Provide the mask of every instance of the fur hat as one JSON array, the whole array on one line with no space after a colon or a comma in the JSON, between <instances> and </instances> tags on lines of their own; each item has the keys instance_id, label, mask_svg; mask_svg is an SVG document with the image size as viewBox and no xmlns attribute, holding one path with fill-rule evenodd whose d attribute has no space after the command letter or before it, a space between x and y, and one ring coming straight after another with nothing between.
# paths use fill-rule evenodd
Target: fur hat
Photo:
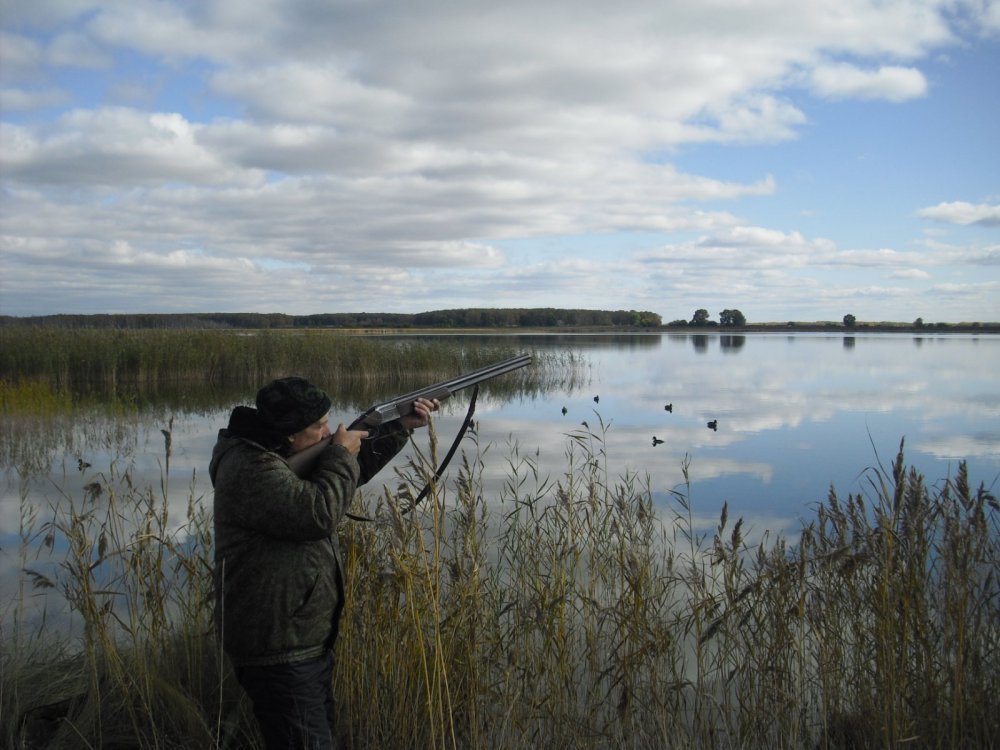
<instances>
[{"instance_id":1,"label":"fur hat","mask_svg":"<svg viewBox=\"0 0 1000 750\"><path fill-rule=\"evenodd\" d=\"M275 380L259 390L256 396L256 407L261 421L267 428L284 435L292 435L302 430L320 419L329 412L332 404L331 400L325 392L302 377L293 376Z\"/></svg>"}]
</instances>

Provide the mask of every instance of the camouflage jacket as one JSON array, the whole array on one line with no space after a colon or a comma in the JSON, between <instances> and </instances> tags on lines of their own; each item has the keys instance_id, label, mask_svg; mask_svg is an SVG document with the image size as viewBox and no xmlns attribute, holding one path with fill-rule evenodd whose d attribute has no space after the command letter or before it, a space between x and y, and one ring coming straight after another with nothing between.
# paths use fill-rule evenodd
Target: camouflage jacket
<instances>
[{"instance_id":1,"label":"camouflage jacket","mask_svg":"<svg viewBox=\"0 0 1000 750\"><path fill-rule=\"evenodd\" d=\"M220 430L209 469L214 488L216 626L224 650L235 665L261 665L287 663L318 657L334 645L343 604L344 590L337 530L358 486L369 480L403 448L410 432L397 427L374 440L366 440L357 459L341 446L332 445L321 453L312 476L306 481L294 475L281 455L229 429Z\"/></svg>"}]
</instances>

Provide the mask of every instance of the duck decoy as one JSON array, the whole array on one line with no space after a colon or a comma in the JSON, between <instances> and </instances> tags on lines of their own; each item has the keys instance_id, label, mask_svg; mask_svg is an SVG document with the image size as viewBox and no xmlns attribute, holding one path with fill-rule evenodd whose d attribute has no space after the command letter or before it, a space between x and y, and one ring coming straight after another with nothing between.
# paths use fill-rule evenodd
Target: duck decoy
<instances>
[{"instance_id":1,"label":"duck decoy","mask_svg":"<svg viewBox=\"0 0 1000 750\"><path fill-rule=\"evenodd\" d=\"M713 430L717 430L717 420L712 420L706 423L708 428Z\"/></svg>"}]
</instances>

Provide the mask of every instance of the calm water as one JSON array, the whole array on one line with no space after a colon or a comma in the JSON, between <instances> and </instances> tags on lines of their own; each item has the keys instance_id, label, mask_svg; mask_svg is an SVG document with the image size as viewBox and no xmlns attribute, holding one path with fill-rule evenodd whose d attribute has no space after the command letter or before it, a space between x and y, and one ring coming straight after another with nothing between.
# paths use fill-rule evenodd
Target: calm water
<instances>
[{"instance_id":1,"label":"calm water","mask_svg":"<svg viewBox=\"0 0 1000 750\"><path fill-rule=\"evenodd\" d=\"M725 501L733 514L744 516L757 530L793 531L834 484L840 496L869 489L865 468L890 465L905 437L907 462L917 467L932 484L953 475L961 458L967 460L973 480L1000 487L1000 388L995 373L1000 371L1000 337L883 335L656 335L620 337L592 336L525 337L526 348L573 346L584 350L592 366L590 388L572 393L554 393L534 401L478 408L482 434L497 442L513 436L525 450L541 449L540 461L555 476L564 468L565 434L582 428L581 421L597 432L601 421L610 426L604 438L613 469L648 474L658 498L666 503L669 491L682 483L681 463L689 458L693 505L707 523L714 523Z\"/></svg>"},{"instance_id":2,"label":"calm water","mask_svg":"<svg viewBox=\"0 0 1000 750\"><path fill-rule=\"evenodd\" d=\"M516 337L525 351L568 347L586 354L585 387L502 403L480 396L477 414L480 443L492 443L486 466L489 481L503 481L510 442L535 458L543 473L557 479L566 468L567 434L589 430L601 435L613 476L629 471L648 476L658 502L667 507L671 490L681 487L683 461L690 460L691 499L700 524L713 527L724 502L729 504L730 517L744 516L752 532L794 532L833 484L839 495L868 490L865 468L890 465L904 437L907 458L933 485L954 474L960 459L967 459L972 480L1000 488L1000 391L995 374L1000 370L1000 337L883 335L712 335L549 336ZM23 494L42 517L63 493L76 493L113 459L134 461L136 482L159 488L168 415L163 413L142 424L109 426L98 421L79 426L60 440L41 438L50 449L51 473L22 484L15 469L4 465L0 506L0 607L16 589L20 566L18 533ZM172 514L181 522L190 492L211 502L206 466L217 432L234 404L221 404L215 412L173 414L170 492ZM464 415L465 399L457 399L435 423L446 448ZM349 421L366 403L336 418ZM76 463L82 456L93 466L81 472ZM465 337L471 347L484 338Z\"/></svg>"}]
</instances>

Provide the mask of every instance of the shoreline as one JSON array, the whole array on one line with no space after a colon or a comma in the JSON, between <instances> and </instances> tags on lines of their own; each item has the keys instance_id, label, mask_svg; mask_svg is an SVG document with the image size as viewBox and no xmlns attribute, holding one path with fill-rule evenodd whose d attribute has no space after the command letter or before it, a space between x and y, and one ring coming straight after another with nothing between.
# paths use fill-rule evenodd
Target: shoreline
<instances>
[{"instance_id":1,"label":"shoreline","mask_svg":"<svg viewBox=\"0 0 1000 750\"><path fill-rule=\"evenodd\" d=\"M777 334L814 333L828 333L848 336L864 334L906 334L934 336L952 334L975 334L1000 335L1000 323L943 324L918 327L908 324L859 324L849 328L837 323L817 324L754 324L742 326L672 326L668 325L649 327L595 326L507 327L453 327L351 327L347 328L327 327L308 329L289 328L284 330L332 330L354 335L444 335L525 334L531 335L548 334L560 335L571 334L644 334L737 335L759 333Z\"/></svg>"}]
</instances>

